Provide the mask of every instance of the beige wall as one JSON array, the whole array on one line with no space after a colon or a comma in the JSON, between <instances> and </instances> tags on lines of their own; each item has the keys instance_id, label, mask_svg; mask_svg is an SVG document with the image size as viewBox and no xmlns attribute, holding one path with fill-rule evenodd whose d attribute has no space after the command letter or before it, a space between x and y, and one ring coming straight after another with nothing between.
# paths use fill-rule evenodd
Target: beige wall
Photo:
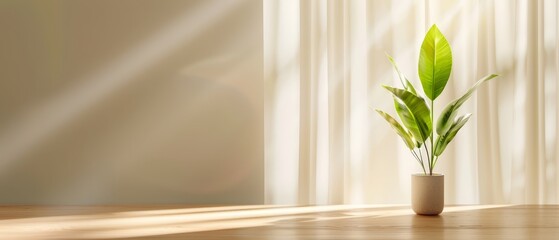
<instances>
[{"instance_id":1,"label":"beige wall","mask_svg":"<svg viewBox=\"0 0 559 240\"><path fill-rule=\"evenodd\" d=\"M93 1L0 1L0 141L0 204L102 204L147 203L263 203L263 146L262 1L155 0Z\"/></svg>"}]
</instances>

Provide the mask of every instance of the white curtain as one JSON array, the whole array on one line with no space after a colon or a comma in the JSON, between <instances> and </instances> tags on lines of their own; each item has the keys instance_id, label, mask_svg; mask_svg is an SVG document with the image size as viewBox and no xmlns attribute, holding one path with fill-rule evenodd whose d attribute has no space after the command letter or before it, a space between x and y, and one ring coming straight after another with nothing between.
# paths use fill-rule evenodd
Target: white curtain
<instances>
[{"instance_id":1,"label":"white curtain","mask_svg":"<svg viewBox=\"0 0 559 240\"><path fill-rule=\"evenodd\" d=\"M342 0L264 0L265 119L266 202L272 204L408 203L410 199L410 174L420 172L420 168L396 134L372 109L379 108L394 114L391 95L381 88L381 84L398 85L384 52L393 56L405 74L418 88L417 65L420 45L427 28L436 23L452 45L454 63L449 83L435 105L435 117L449 101L461 96L478 78L490 73L497 73L501 76L485 85L461 108L463 113L470 112L474 115L441 157L434 171L445 174L445 203L559 203L559 85L557 79L559 69L558 4L555 0L480 0L476 1L420 0L384 1Z\"/></svg>"}]
</instances>

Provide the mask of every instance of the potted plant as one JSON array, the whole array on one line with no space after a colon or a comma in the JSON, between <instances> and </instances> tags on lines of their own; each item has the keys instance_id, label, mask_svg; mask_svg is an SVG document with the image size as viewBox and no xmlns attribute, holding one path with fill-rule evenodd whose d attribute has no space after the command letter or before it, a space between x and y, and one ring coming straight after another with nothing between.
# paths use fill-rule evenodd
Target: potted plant
<instances>
[{"instance_id":1,"label":"potted plant","mask_svg":"<svg viewBox=\"0 0 559 240\"><path fill-rule=\"evenodd\" d=\"M462 105L482 83L497 77L496 73L488 75L478 81L462 96L449 103L441 112L435 125L434 116L434 101L443 91L448 81L452 66L452 55L451 48L445 37L434 24L426 34L420 49L418 72L423 92L423 97L416 89L410 81L400 71L393 58L387 55L397 74L403 88L399 88L383 85L392 95L396 112L400 119L401 123L389 114L381 110L375 109L390 125L402 139L412 155L422 167L424 173L412 174L412 208L417 214L426 215L437 215L441 213L444 207L444 175L433 172L435 165L447 146L454 138L458 132L470 118L471 114L458 115L458 110Z\"/></svg>"}]
</instances>

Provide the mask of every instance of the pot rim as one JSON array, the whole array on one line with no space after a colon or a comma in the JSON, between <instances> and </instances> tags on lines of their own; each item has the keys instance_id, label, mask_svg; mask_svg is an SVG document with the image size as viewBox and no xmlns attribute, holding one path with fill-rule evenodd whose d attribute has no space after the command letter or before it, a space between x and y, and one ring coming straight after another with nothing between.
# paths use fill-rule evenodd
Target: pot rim
<instances>
[{"instance_id":1,"label":"pot rim","mask_svg":"<svg viewBox=\"0 0 559 240\"><path fill-rule=\"evenodd\" d=\"M417 177L444 177L444 174L436 173L434 173L431 175L423 173L416 173L412 174L412 176Z\"/></svg>"}]
</instances>

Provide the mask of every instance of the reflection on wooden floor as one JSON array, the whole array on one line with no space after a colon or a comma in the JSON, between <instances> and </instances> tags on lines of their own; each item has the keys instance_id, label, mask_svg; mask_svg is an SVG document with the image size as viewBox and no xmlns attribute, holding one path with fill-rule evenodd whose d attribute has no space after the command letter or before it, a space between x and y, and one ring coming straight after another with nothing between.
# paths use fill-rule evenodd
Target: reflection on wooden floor
<instances>
[{"instance_id":1,"label":"reflection on wooden floor","mask_svg":"<svg viewBox=\"0 0 559 240\"><path fill-rule=\"evenodd\" d=\"M559 205L499 205L447 206L444 213L437 217L416 216L408 206L396 205L339 205L317 206L281 206L255 205L253 206L227 206L205 207L179 206L85 206L63 207L13 206L0 207L0 239L170 239L444 239L556 239L559 234Z\"/></svg>"}]
</instances>

